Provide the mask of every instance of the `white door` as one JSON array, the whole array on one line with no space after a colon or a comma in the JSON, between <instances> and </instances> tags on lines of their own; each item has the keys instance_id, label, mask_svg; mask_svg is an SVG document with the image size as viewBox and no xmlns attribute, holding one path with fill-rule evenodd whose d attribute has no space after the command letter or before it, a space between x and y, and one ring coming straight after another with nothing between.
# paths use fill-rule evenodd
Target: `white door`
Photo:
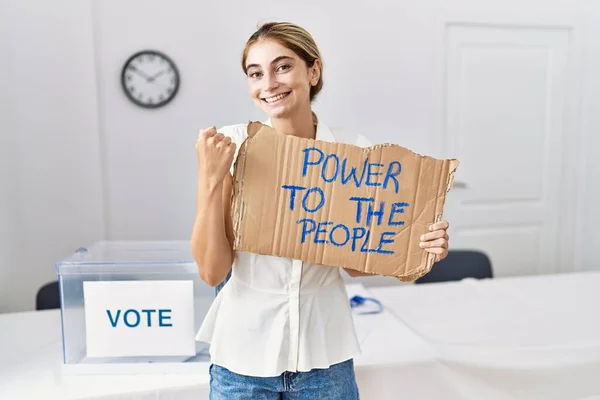
<instances>
[{"instance_id":1,"label":"white door","mask_svg":"<svg viewBox=\"0 0 600 400\"><path fill-rule=\"evenodd\" d=\"M568 100L578 96L574 87L577 59L573 41L572 26L539 19L529 24L522 10L515 8L514 13L491 19L479 18L475 9L466 17L445 17L440 32L442 47L440 62L441 79L440 128L437 137L441 144L441 154L460 159L454 187L448 197L445 216L451 223L451 245L453 249L467 248L484 250L492 260L495 276L520 275L555 272L572 269L572 244L567 236L572 230L571 216L575 208L568 195L577 187L573 175L577 168L570 165L575 134ZM521 21L512 20L509 15L520 15ZM573 10L565 8L564 15L572 15Z\"/></svg>"}]
</instances>

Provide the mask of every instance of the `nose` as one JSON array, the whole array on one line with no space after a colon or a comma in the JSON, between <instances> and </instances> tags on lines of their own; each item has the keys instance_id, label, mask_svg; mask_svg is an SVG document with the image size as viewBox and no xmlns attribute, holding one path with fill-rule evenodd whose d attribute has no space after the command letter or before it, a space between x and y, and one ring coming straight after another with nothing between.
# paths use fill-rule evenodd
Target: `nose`
<instances>
[{"instance_id":1,"label":"nose","mask_svg":"<svg viewBox=\"0 0 600 400\"><path fill-rule=\"evenodd\" d=\"M267 92L271 92L278 88L279 84L276 75L271 73L269 73L265 75L265 80L264 78L265 85L264 90Z\"/></svg>"}]
</instances>

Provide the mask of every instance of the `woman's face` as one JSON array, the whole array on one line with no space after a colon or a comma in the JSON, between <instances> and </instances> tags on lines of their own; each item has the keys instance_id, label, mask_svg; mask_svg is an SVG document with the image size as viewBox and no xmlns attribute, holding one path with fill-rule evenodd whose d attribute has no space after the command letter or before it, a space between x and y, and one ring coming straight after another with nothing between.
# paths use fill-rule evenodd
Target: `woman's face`
<instances>
[{"instance_id":1,"label":"woman's face","mask_svg":"<svg viewBox=\"0 0 600 400\"><path fill-rule=\"evenodd\" d=\"M246 64L249 92L257 107L272 118L288 118L304 107L310 107L310 87L318 82L319 67L318 60L311 69L293 51L273 40L262 40L251 46L247 55Z\"/></svg>"}]
</instances>

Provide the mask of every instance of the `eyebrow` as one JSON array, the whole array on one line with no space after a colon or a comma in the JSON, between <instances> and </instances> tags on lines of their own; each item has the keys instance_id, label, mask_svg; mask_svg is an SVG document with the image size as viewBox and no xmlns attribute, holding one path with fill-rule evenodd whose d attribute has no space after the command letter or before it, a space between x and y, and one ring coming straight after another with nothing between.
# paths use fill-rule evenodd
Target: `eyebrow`
<instances>
[{"instance_id":1,"label":"eyebrow","mask_svg":"<svg viewBox=\"0 0 600 400\"><path fill-rule=\"evenodd\" d=\"M271 64L274 64L284 59L294 60L292 59L294 58L287 56L278 56L280 57L276 57L273 61L272 59ZM248 70L253 67L260 67L260 65L258 64L250 64L246 66L247 71Z\"/></svg>"}]
</instances>

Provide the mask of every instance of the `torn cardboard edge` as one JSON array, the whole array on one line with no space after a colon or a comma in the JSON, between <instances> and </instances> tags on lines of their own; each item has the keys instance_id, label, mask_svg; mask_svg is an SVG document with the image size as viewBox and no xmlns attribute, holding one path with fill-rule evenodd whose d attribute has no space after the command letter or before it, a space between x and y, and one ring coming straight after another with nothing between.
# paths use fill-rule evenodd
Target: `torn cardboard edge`
<instances>
[{"instance_id":1,"label":"torn cardboard edge","mask_svg":"<svg viewBox=\"0 0 600 400\"><path fill-rule=\"evenodd\" d=\"M384 148L394 148L419 161L419 173L424 162L433 163L437 167L441 166L436 193L426 200L423 210L433 206L432 219L428 224L441 221L447 193L451 190L459 162L455 159L441 160L419 154L409 149L390 143L377 144L368 147L293 137L288 138L270 127L259 122L249 121L248 126L248 136L239 149L234 168L234 183L231 201L234 233L234 250L299 259L319 264L336 266L373 274L394 276L402 282L413 281L428 273L434 265L436 256L420 248L411 255L411 238L426 232L413 233L414 220L393 237L406 234L404 230L409 229L407 253L401 256L404 260L404 270L378 266L378 255L368 254L359 256L367 269L358 265L354 256L342 255L338 259L335 254L330 254L335 250L319 249L309 243L304 243L300 246L289 241L297 237L297 227L294 235L294 225L286 218L299 219L302 215L298 213L289 216L269 215L270 210L256 210L273 200L267 197L264 192L280 189L281 182L270 186L264 183L280 179L274 169L287 167L275 163L269 164L268 160L257 170L255 165L247 177L249 147L252 151L254 139L261 135L283 135L271 137L281 146L303 147L298 143L310 144L315 147L343 149L343 153L359 150L361 155L366 156L365 165L372 155L381 150L379 156L383 157ZM255 158L250 162L259 163L270 157L277 160L279 147ZM288 149L288 157L283 164L292 162L298 168L299 149ZM270 205L281 211L284 201L277 191L273 196L279 200ZM248 231L248 209L254 207L251 218L255 224L253 230ZM273 230L271 242L265 240L265 231ZM283 244L276 231L287 238L288 242ZM420 187L416 186L413 203L417 200ZM264 185L264 190L257 192L255 186ZM269 147L269 143L264 140L260 143ZM326 191L342 190L331 187ZM255 221L258 217L265 226ZM302 248L313 248L313 253ZM250 189L246 188L244 184L251 184ZM381 193L374 190L374 197ZM254 180L250 183L246 182L247 178ZM286 171L289 175L295 172ZM437 168L433 173L438 174ZM330 261L326 263L318 261Z\"/></svg>"}]
</instances>

